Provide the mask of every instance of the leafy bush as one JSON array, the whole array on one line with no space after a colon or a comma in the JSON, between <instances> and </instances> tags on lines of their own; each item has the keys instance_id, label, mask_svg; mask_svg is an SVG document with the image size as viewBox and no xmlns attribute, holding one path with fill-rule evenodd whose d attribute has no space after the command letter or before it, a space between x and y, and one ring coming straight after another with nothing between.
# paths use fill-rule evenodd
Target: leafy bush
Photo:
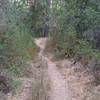
<instances>
[{"instance_id":1,"label":"leafy bush","mask_svg":"<svg viewBox=\"0 0 100 100\"><path fill-rule=\"evenodd\" d=\"M100 51L96 49L99 49L99 40L100 42L99 33L100 32L99 29L100 24L99 17L100 13L99 12L100 9L99 8L100 2L97 0L96 1L90 0L79 1L77 0L71 0L71 2L68 0L60 1L54 0L52 4L52 10L51 14L53 18L54 15L56 19L56 26L59 30L59 27L57 26L60 26L60 30L55 33L53 30L51 36L52 40L51 43L48 44L55 44L51 49L51 51L53 51L55 55L63 58L70 57L83 56L83 55L88 57L86 58L91 58L91 59L97 56L97 55L99 56L97 52L100 52ZM54 20L50 20L55 22L55 18ZM49 45L48 48L50 48ZM57 25L58 23L59 25Z\"/></svg>"},{"instance_id":2,"label":"leafy bush","mask_svg":"<svg viewBox=\"0 0 100 100\"><path fill-rule=\"evenodd\" d=\"M26 65L27 65L26 61L30 60L28 59L33 59L36 54L37 50L36 46L30 33L26 25L24 25L24 21L23 17L26 17L27 13L27 7L23 6L23 3L19 6L20 3L16 2L16 3L8 1L9 0L5 0L1 2L2 4L1 10L0 11L1 15L0 15L2 20L0 20L1 21L0 24L0 72L1 74L3 70L4 71L8 73L14 74L20 76L18 75L23 75L25 72L25 68L26 70L28 69ZM30 53L29 49L30 50L31 48L32 52ZM5 28L2 28L3 27Z\"/></svg>"}]
</instances>

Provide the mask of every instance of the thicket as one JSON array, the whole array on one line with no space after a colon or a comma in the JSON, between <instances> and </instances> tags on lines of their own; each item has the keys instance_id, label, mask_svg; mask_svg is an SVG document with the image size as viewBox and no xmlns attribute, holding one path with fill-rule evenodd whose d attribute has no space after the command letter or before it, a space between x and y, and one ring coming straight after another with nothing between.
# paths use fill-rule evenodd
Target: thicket
<instances>
[{"instance_id":1,"label":"thicket","mask_svg":"<svg viewBox=\"0 0 100 100\"><path fill-rule=\"evenodd\" d=\"M92 71L96 73L100 70L100 1L98 0L58 0L53 0L51 6L52 4L51 13L51 17L50 21L51 27L52 25L54 29L52 29L51 34L51 40L48 44L47 46L47 50L54 53L55 57L59 59L64 58L74 58L75 62L80 61L85 65L83 66L87 66L91 67ZM98 74L97 76L99 77ZM99 79L100 81L100 78Z\"/></svg>"},{"instance_id":2,"label":"thicket","mask_svg":"<svg viewBox=\"0 0 100 100\"><path fill-rule=\"evenodd\" d=\"M31 35L30 31L27 26L25 22L28 18L28 8L26 3L25 0L19 1L14 0L12 1L7 0L3 0L1 1L0 2L0 35L0 74L15 76L19 76L24 74L28 68L26 63L29 59L33 59L37 51L36 45L34 44L33 39Z\"/></svg>"},{"instance_id":3,"label":"thicket","mask_svg":"<svg viewBox=\"0 0 100 100\"><path fill-rule=\"evenodd\" d=\"M28 71L30 71L31 67L28 63L29 60L33 60L35 56L37 53L37 48L33 40L33 38L31 35L30 30L26 22L29 18L28 16L29 12L29 8L28 8L26 0L12 0L14 1L7 0L4 0L0 1L0 96L1 100L3 96L1 96L2 93L1 92L5 93L5 94L11 91L11 89L14 93L17 87L19 83L20 82L15 80L17 76L18 77L27 76L28 78Z\"/></svg>"}]
</instances>

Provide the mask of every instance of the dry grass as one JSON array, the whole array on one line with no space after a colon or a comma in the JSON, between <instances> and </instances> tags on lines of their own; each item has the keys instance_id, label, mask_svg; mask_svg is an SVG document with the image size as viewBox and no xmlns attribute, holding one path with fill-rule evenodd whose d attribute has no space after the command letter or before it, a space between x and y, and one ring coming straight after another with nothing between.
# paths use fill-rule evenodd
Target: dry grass
<instances>
[{"instance_id":1,"label":"dry grass","mask_svg":"<svg viewBox=\"0 0 100 100\"><path fill-rule=\"evenodd\" d=\"M92 73L88 73L85 69L82 68L80 64L72 65L70 61L66 60L62 60L64 61L57 62L57 66L59 70L62 74L65 80L66 78L66 82L70 83L69 84L69 86L72 92L72 95L73 99L71 100L100 100L98 99L87 99L87 97L91 97L92 96L91 94L91 90L94 90L93 87L95 88L94 83L95 77L94 79L93 75L90 74Z\"/></svg>"}]
</instances>

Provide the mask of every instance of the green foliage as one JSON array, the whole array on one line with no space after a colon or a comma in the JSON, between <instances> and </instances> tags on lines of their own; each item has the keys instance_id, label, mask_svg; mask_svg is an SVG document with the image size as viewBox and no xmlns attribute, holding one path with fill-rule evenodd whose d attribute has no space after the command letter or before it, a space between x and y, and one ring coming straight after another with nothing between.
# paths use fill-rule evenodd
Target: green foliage
<instances>
[{"instance_id":1,"label":"green foliage","mask_svg":"<svg viewBox=\"0 0 100 100\"><path fill-rule=\"evenodd\" d=\"M48 12L49 14L49 6L47 0L37 0L33 3L35 4L30 8L30 13L29 11L30 15L30 20L29 18L28 23L30 23L30 29L33 31L31 31L33 35L34 36L38 37L39 36L43 36L44 33L43 32L44 30L42 29L44 29L46 24L49 22L47 20L49 16Z\"/></svg>"},{"instance_id":2,"label":"green foliage","mask_svg":"<svg viewBox=\"0 0 100 100\"><path fill-rule=\"evenodd\" d=\"M27 63L25 62L31 59L36 55L37 49L32 37L30 33L29 32L29 28L28 30L27 25L24 25L25 18L27 18L27 6L25 6L24 2L22 3L18 3L21 1L16 2L12 2L5 0L2 1L2 6L0 11L0 15L2 20L0 20L0 73L5 70L8 74L9 73L19 76L21 75L22 76L28 68L26 67ZM30 49L32 50L30 54Z\"/></svg>"},{"instance_id":3,"label":"green foliage","mask_svg":"<svg viewBox=\"0 0 100 100\"><path fill-rule=\"evenodd\" d=\"M51 46L51 50L57 57L58 58L62 57L63 58L67 58L77 56L83 56L83 55L90 59L95 58L100 58L100 54L99 56L100 50L99 52L100 44L100 24L100 7L100 2L99 0L93 1L95 0L80 0L82 1L76 0L67 0L61 1L54 0L52 4L53 8L52 6L51 16L54 18L55 15L55 19L50 21L55 22L55 24L59 31L55 32L56 31L52 31L51 38L52 36L52 43L49 43L50 47ZM52 45L53 43L56 45ZM48 47L50 48L49 45ZM56 22L55 20L56 18Z\"/></svg>"}]
</instances>

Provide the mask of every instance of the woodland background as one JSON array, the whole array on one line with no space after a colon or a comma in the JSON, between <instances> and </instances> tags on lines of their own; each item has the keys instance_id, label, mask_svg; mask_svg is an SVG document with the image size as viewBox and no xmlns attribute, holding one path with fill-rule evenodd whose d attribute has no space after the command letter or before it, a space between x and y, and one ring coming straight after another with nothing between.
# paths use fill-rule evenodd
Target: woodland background
<instances>
[{"instance_id":1,"label":"woodland background","mask_svg":"<svg viewBox=\"0 0 100 100\"><path fill-rule=\"evenodd\" d=\"M100 83L100 0L33 0L35 1L29 0L0 0L0 74L6 76L11 76L9 77L15 76L19 77L24 75L26 70L28 69L27 66L27 61L34 58L37 53L38 49L35 44L33 40L34 37L41 37L46 36L50 37L50 40L48 41L46 50L54 54L56 58L61 59L68 58L72 59L72 57L75 61L75 62L79 61L94 74L98 82L99 85Z\"/></svg>"}]
</instances>

